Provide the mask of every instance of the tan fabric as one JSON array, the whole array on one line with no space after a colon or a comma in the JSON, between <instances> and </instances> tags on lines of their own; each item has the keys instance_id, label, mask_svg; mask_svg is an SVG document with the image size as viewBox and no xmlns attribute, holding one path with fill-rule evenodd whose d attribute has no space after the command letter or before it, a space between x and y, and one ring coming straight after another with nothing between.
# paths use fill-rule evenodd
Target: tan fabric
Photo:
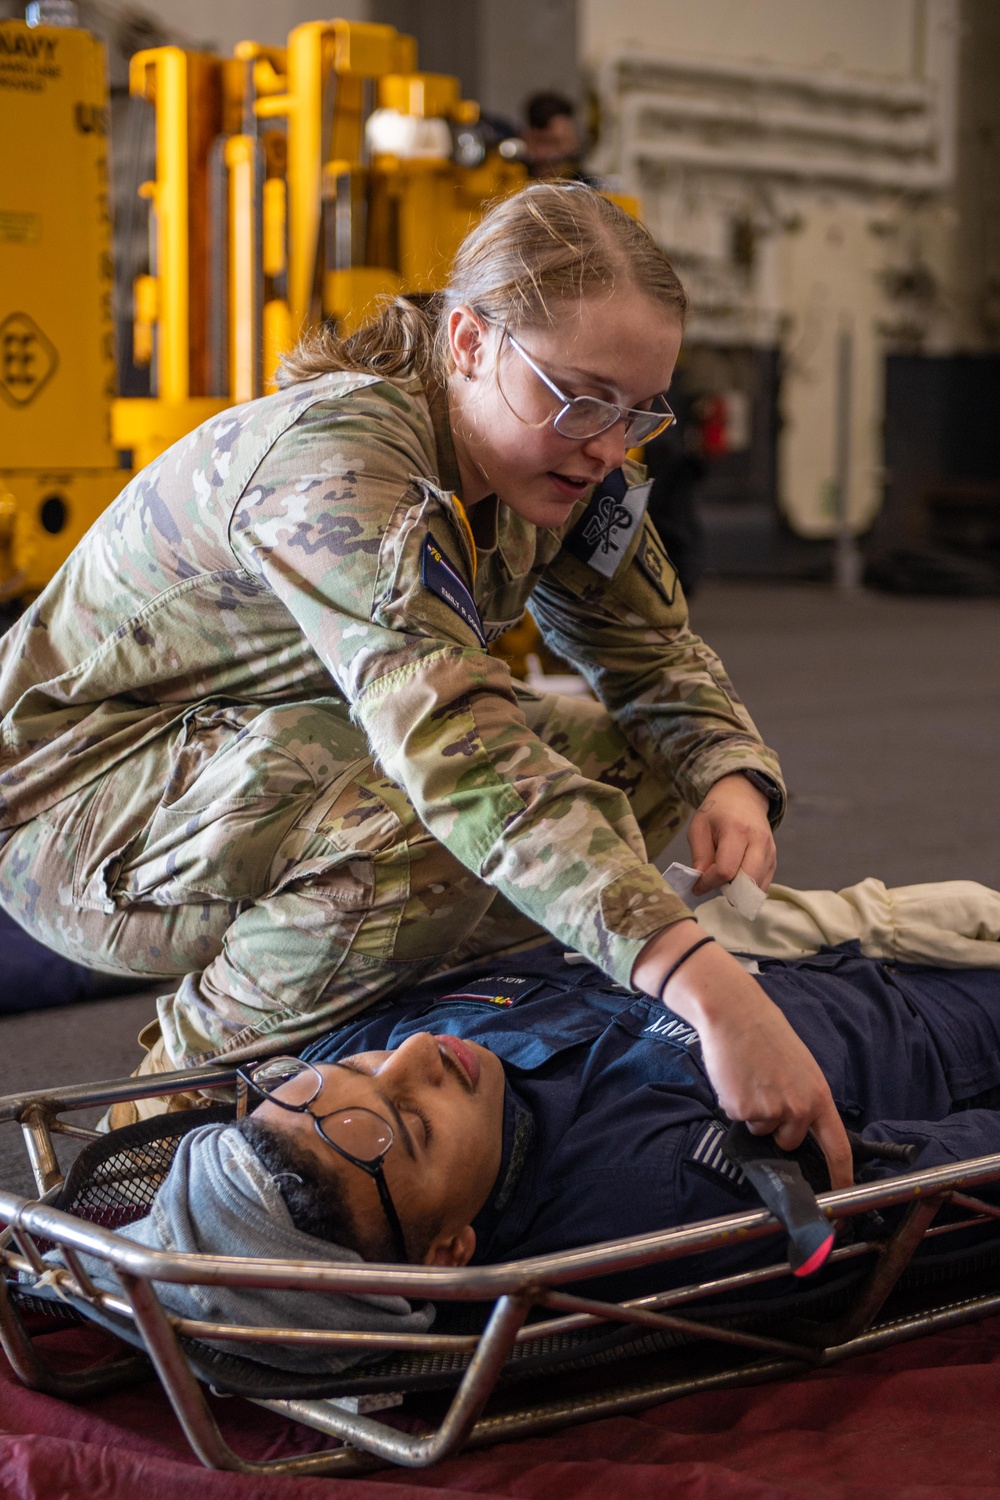
<instances>
[{"instance_id":1,"label":"tan fabric","mask_svg":"<svg viewBox=\"0 0 1000 1500\"><path fill-rule=\"evenodd\" d=\"M889 888L873 877L839 891L802 891L774 884L757 919L749 923L726 900L716 899L698 909L697 921L729 951L763 957L794 958L849 941L858 941L867 957L945 967L1000 968L1000 893L972 881L948 881Z\"/></svg>"},{"instance_id":2,"label":"tan fabric","mask_svg":"<svg viewBox=\"0 0 1000 1500\"><path fill-rule=\"evenodd\" d=\"M221 1101L221 1095L217 1092L210 1094L196 1090L132 1100L123 1100L109 1107L96 1128L102 1134L166 1113L207 1107ZM159 1032L159 1021L153 1021L143 1028L138 1039L143 1046L150 1042L146 1055L131 1076L137 1078L175 1071L176 1067L170 1058Z\"/></svg>"}]
</instances>

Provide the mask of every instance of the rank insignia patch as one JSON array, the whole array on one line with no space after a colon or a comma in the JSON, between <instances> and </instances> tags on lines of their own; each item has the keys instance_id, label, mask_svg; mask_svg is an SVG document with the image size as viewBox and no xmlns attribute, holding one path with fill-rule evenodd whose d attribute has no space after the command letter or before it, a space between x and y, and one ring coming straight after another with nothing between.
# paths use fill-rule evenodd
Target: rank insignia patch
<instances>
[{"instance_id":1,"label":"rank insignia patch","mask_svg":"<svg viewBox=\"0 0 1000 1500\"><path fill-rule=\"evenodd\" d=\"M586 509L564 542L565 548L607 578L613 577L645 514L652 482L628 488L623 470L618 469L611 472L597 487Z\"/></svg>"},{"instance_id":2,"label":"rank insignia patch","mask_svg":"<svg viewBox=\"0 0 1000 1500\"><path fill-rule=\"evenodd\" d=\"M482 645L486 646L486 640L477 606L473 597L458 571L436 544L431 536L427 535L424 541L421 560L421 580L425 588L438 597L468 625Z\"/></svg>"},{"instance_id":3,"label":"rank insignia patch","mask_svg":"<svg viewBox=\"0 0 1000 1500\"><path fill-rule=\"evenodd\" d=\"M636 554L636 559L642 571L667 605L672 607L675 598L678 580L676 570L656 537L647 529L640 541Z\"/></svg>"}]
</instances>

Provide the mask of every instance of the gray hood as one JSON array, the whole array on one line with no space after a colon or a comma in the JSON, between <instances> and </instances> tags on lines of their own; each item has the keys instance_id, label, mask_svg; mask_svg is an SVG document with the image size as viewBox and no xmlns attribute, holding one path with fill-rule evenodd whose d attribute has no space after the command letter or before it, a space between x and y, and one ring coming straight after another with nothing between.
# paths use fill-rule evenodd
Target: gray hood
<instances>
[{"instance_id":1,"label":"gray hood","mask_svg":"<svg viewBox=\"0 0 1000 1500\"><path fill-rule=\"evenodd\" d=\"M117 1231L125 1238L152 1249L202 1254L360 1264L363 1259L353 1250L310 1236L295 1227L278 1185L238 1128L214 1124L192 1130L180 1140L168 1177L157 1193L148 1216ZM414 1309L402 1296L324 1294L306 1291L157 1282L155 1287L163 1304L170 1312L190 1318L251 1325L358 1331L424 1332L430 1326L435 1312L429 1303ZM290 1347L283 1343L257 1344L205 1340L213 1347L295 1372L337 1372L364 1357L350 1352ZM82 1256L87 1271L101 1288L121 1294L121 1286L111 1266L92 1257Z\"/></svg>"}]
</instances>

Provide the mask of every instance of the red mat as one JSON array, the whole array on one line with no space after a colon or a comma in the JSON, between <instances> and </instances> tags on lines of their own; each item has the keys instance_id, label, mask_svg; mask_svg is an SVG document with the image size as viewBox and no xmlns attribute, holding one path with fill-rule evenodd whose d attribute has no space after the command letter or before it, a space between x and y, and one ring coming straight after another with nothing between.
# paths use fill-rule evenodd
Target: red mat
<instances>
[{"instance_id":1,"label":"red mat","mask_svg":"<svg viewBox=\"0 0 1000 1500\"><path fill-rule=\"evenodd\" d=\"M454 1459L430 1471L386 1471L361 1479L263 1478L204 1470L191 1455L165 1398L154 1380L78 1407L22 1389L0 1359L0 1495L5 1500L280 1500L445 1500L462 1495L540 1500L774 1500L805 1496L822 1500L1000 1500L1000 1317L865 1357L791 1382L685 1398L641 1415L616 1418ZM244 1456L255 1459L317 1450L326 1439L237 1400L213 1400L213 1410L228 1441ZM67 1369L91 1361L102 1347L103 1334L71 1330L44 1340Z\"/></svg>"}]
</instances>

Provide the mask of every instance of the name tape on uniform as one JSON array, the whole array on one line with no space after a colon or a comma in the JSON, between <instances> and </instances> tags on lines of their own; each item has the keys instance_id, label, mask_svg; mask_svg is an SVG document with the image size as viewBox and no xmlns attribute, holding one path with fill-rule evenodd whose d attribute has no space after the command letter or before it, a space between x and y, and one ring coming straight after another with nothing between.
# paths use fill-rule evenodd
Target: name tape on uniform
<instances>
[{"instance_id":1,"label":"name tape on uniform","mask_svg":"<svg viewBox=\"0 0 1000 1500\"><path fill-rule=\"evenodd\" d=\"M460 992L454 992L442 997L442 1003L457 1000L481 1001L500 1006L511 1006L518 1000L524 1000L541 988L543 981L524 976L490 976L483 980L472 983Z\"/></svg>"},{"instance_id":2,"label":"name tape on uniform","mask_svg":"<svg viewBox=\"0 0 1000 1500\"><path fill-rule=\"evenodd\" d=\"M636 533L647 508L651 481L629 488L623 471L618 469L611 472L597 487L587 507L563 543L565 548L607 578L614 576L629 544Z\"/></svg>"},{"instance_id":3,"label":"name tape on uniform","mask_svg":"<svg viewBox=\"0 0 1000 1500\"><path fill-rule=\"evenodd\" d=\"M437 545L431 536L426 535L423 546L421 562L421 579L424 586L464 620L483 647L487 643L479 613L474 598L458 571Z\"/></svg>"},{"instance_id":4,"label":"name tape on uniform","mask_svg":"<svg viewBox=\"0 0 1000 1500\"><path fill-rule=\"evenodd\" d=\"M661 1016L657 1016L643 1031L643 1035L656 1037L673 1043L679 1047L691 1048L700 1042L697 1030L671 1013L665 1011Z\"/></svg>"}]
</instances>

